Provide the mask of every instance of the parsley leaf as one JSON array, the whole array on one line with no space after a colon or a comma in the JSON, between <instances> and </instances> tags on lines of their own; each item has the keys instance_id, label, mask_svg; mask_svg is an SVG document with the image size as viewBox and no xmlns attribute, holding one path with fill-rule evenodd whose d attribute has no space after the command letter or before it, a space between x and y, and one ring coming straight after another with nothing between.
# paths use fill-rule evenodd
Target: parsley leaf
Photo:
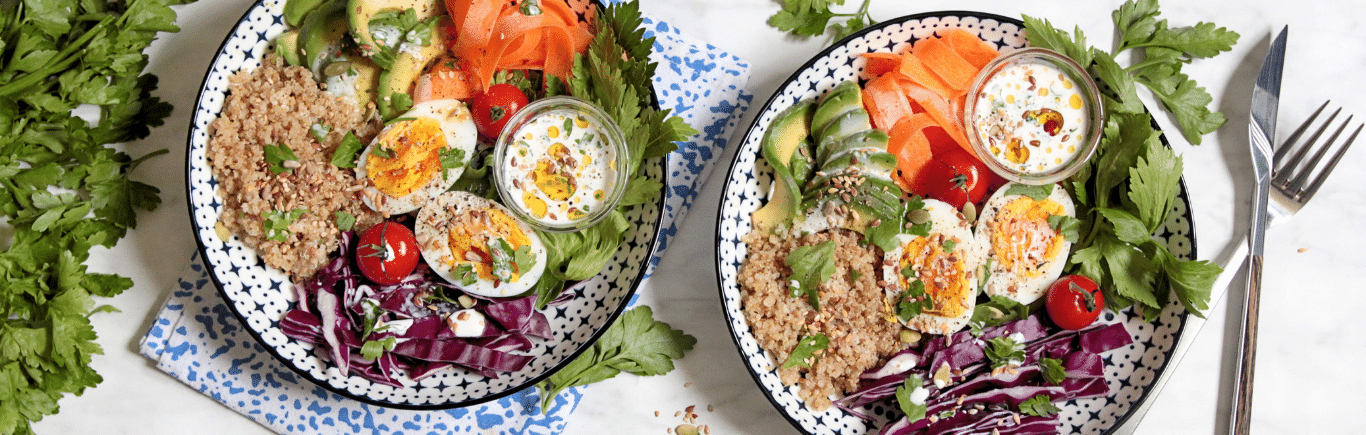
<instances>
[{"instance_id":1,"label":"parsley leaf","mask_svg":"<svg viewBox=\"0 0 1366 435\"><path fill-rule=\"evenodd\" d=\"M1020 405L1020 412L1024 414L1043 417L1057 414L1062 409L1052 404L1048 395L1040 394L1024 401Z\"/></svg>"},{"instance_id":2,"label":"parsley leaf","mask_svg":"<svg viewBox=\"0 0 1366 435\"><path fill-rule=\"evenodd\" d=\"M466 263L465 264L461 264L455 267L453 275L461 281L457 282L462 286L469 286L475 284L477 281L477 273L475 270L473 265Z\"/></svg>"},{"instance_id":3,"label":"parsley leaf","mask_svg":"<svg viewBox=\"0 0 1366 435\"><path fill-rule=\"evenodd\" d=\"M326 137L331 130L331 127L317 123L314 123L310 128L311 133L317 142L323 143Z\"/></svg>"},{"instance_id":4,"label":"parsley leaf","mask_svg":"<svg viewBox=\"0 0 1366 435\"><path fill-rule=\"evenodd\" d=\"M292 173L292 169L288 167L286 162L298 162L297 157L293 151L288 145L282 144L275 144L264 146L264 159L270 165L269 169L273 174Z\"/></svg>"},{"instance_id":5,"label":"parsley leaf","mask_svg":"<svg viewBox=\"0 0 1366 435\"><path fill-rule=\"evenodd\" d=\"M651 308L647 306L640 306L627 311L603 333L602 337L576 359L538 385L541 391L541 413L547 412L554 397L567 388L585 385L612 378L623 371L641 376L661 375L674 370L673 360L681 358L696 345L696 338L672 328L669 324L655 320Z\"/></svg>"},{"instance_id":6,"label":"parsley leaf","mask_svg":"<svg viewBox=\"0 0 1366 435\"><path fill-rule=\"evenodd\" d=\"M792 269L792 275L790 279L797 284L791 287L795 296L805 295L813 308L820 311L818 287L830 278L834 273L836 269L833 256L835 246L833 241L827 241L816 245L802 246L795 249L786 256L784 261L787 266Z\"/></svg>"},{"instance_id":7,"label":"parsley leaf","mask_svg":"<svg viewBox=\"0 0 1366 435\"><path fill-rule=\"evenodd\" d=\"M983 327L990 327L1025 318L1029 315L1029 306L1001 295L992 295L987 303L977 304L969 321L974 324L979 324Z\"/></svg>"},{"instance_id":8,"label":"parsley leaf","mask_svg":"<svg viewBox=\"0 0 1366 435\"><path fill-rule=\"evenodd\" d=\"M388 337L383 339L366 341L363 343L360 351L363 358L370 360L374 360L380 358L384 352L392 351L397 344L396 337Z\"/></svg>"},{"instance_id":9,"label":"parsley leaf","mask_svg":"<svg viewBox=\"0 0 1366 435\"><path fill-rule=\"evenodd\" d=\"M803 367L811 367L815 362L818 357L817 352L827 349L829 344L829 339L825 336L821 334L808 335L801 338L787 359L780 368Z\"/></svg>"},{"instance_id":10,"label":"parsley leaf","mask_svg":"<svg viewBox=\"0 0 1366 435\"><path fill-rule=\"evenodd\" d=\"M1064 215L1049 215L1047 221L1050 227L1061 235L1070 242L1075 242L1079 240L1080 236L1079 234L1080 220L1070 216Z\"/></svg>"},{"instance_id":11,"label":"parsley leaf","mask_svg":"<svg viewBox=\"0 0 1366 435\"><path fill-rule=\"evenodd\" d=\"M308 209L300 208L296 208L287 212L275 210L268 211L262 214L264 221L262 224L265 231L267 239L279 242L285 242L292 232L288 227Z\"/></svg>"},{"instance_id":12,"label":"parsley leaf","mask_svg":"<svg viewBox=\"0 0 1366 435\"><path fill-rule=\"evenodd\" d=\"M1061 360L1050 358L1041 358L1039 362L1040 371L1046 382L1054 385L1058 385L1066 379L1066 371L1062 364Z\"/></svg>"},{"instance_id":13,"label":"parsley leaf","mask_svg":"<svg viewBox=\"0 0 1366 435\"><path fill-rule=\"evenodd\" d=\"M356 161L356 155L364 148L364 144L351 132L347 132L333 153L331 159L331 163L338 168L354 168Z\"/></svg>"},{"instance_id":14,"label":"parsley leaf","mask_svg":"<svg viewBox=\"0 0 1366 435\"><path fill-rule=\"evenodd\" d=\"M1164 221L1179 190L1180 179L1183 168L1182 159L1166 146L1149 146L1145 155L1139 158L1136 165L1130 168L1131 186L1128 196L1138 210L1138 215L1147 226L1149 231L1155 231Z\"/></svg>"},{"instance_id":15,"label":"parsley leaf","mask_svg":"<svg viewBox=\"0 0 1366 435\"><path fill-rule=\"evenodd\" d=\"M356 222L356 218L348 213L341 211L336 211L334 214L334 222L339 230L344 231L350 231L353 229Z\"/></svg>"},{"instance_id":16,"label":"parsley leaf","mask_svg":"<svg viewBox=\"0 0 1366 435\"><path fill-rule=\"evenodd\" d=\"M1055 186L1054 184L1034 185L1029 185L1017 183L1012 183L1006 190L1005 195L1023 195L1031 198L1037 201L1042 201L1050 196Z\"/></svg>"},{"instance_id":17,"label":"parsley leaf","mask_svg":"<svg viewBox=\"0 0 1366 435\"><path fill-rule=\"evenodd\" d=\"M1015 340L1009 336L1003 336L987 340L988 346L985 350L986 355L990 361L993 369L1012 365L1017 366L1025 361L1024 344Z\"/></svg>"},{"instance_id":18,"label":"parsley leaf","mask_svg":"<svg viewBox=\"0 0 1366 435\"><path fill-rule=\"evenodd\" d=\"M918 374L913 374L905 379L902 385L897 387L895 395L898 408L905 414L908 421L915 422L925 418L928 408L926 400L928 395L928 391L924 389L924 382Z\"/></svg>"}]
</instances>

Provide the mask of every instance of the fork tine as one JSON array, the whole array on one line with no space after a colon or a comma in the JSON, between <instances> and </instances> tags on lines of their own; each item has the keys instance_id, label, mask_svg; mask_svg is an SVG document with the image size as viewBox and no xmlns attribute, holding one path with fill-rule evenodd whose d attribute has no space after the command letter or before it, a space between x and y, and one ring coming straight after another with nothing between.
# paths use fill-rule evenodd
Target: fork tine
<instances>
[{"instance_id":1,"label":"fork tine","mask_svg":"<svg viewBox=\"0 0 1366 435\"><path fill-rule=\"evenodd\" d=\"M1311 183L1309 187L1303 192L1302 197L1298 200L1302 203L1309 201L1321 186L1362 130L1364 125L1359 125L1349 137L1347 140L1329 161L1327 165Z\"/></svg>"},{"instance_id":2,"label":"fork tine","mask_svg":"<svg viewBox=\"0 0 1366 435\"><path fill-rule=\"evenodd\" d=\"M1339 107L1325 122L1308 140L1300 144L1282 145L1287 149L1294 147L1299 149L1292 157L1273 166L1273 183L1284 184L1293 174L1293 168L1297 167L1310 150L1313 144L1317 143L1322 134L1331 126L1337 115L1342 111ZM1308 121L1303 125L1309 125Z\"/></svg>"},{"instance_id":3,"label":"fork tine","mask_svg":"<svg viewBox=\"0 0 1366 435\"><path fill-rule=\"evenodd\" d=\"M1282 145L1275 150L1273 161L1279 163L1284 156L1291 149L1298 139L1307 129L1321 112L1322 112L1332 100L1328 100L1311 114L1311 116L1305 121L1287 138L1282 143ZM1272 166L1279 166L1274 164Z\"/></svg>"},{"instance_id":4,"label":"fork tine","mask_svg":"<svg viewBox=\"0 0 1366 435\"><path fill-rule=\"evenodd\" d=\"M1320 160L1337 141L1340 136L1349 125L1353 117L1349 115L1339 128L1335 130L1325 143L1319 145L1316 143L1310 143L1306 149L1317 147L1317 151L1307 164L1303 165L1297 172L1292 181L1286 185L1286 190L1297 191L1302 190L1305 182L1314 171Z\"/></svg>"}]
</instances>

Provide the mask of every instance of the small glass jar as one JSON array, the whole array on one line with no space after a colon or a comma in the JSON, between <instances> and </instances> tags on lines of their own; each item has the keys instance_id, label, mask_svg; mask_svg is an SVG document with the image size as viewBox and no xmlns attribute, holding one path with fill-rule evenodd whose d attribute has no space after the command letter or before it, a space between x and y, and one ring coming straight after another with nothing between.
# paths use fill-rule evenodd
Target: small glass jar
<instances>
[{"instance_id":1,"label":"small glass jar","mask_svg":"<svg viewBox=\"0 0 1366 435\"><path fill-rule=\"evenodd\" d=\"M1070 176L1082 168L1094 153L1102 135L1105 119L1102 101L1096 83L1086 71L1072 59L1053 51L1040 48L1026 48L999 57L984 67L974 80L966 97L964 112L964 123L969 141L981 160L995 172L1010 181L1036 185L1054 183Z\"/></svg>"},{"instance_id":2,"label":"small glass jar","mask_svg":"<svg viewBox=\"0 0 1366 435\"><path fill-rule=\"evenodd\" d=\"M560 96L542 99L529 104L513 115L501 132L494 149L494 181L504 205L521 219L539 230L558 232L578 231L590 227L603 219L617 206L625 192L628 180L629 156L624 136L617 124L607 113L591 103L576 98Z\"/></svg>"}]
</instances>

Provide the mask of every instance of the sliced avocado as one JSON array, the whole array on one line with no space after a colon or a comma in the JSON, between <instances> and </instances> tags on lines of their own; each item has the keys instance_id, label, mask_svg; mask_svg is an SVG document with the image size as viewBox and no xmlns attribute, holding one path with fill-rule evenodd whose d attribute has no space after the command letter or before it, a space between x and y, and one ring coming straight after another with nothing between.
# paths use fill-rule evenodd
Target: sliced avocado
<instances>
[{"instance_id":1,"label":"sliced avocado","mask_svg":"<svg viewBox=\"0 0 1366 435\"><path fill-rule=\"evenodd\" d=\"M432 35L427 44L414 49L406 48L400 49L391 66L379 75L378 103L381 109L381 115L385 120L402 113L402 104L395 105L395 98L407 98L411 104L411 93L416 80L432 61L436 60L444 51L443 43L447 26L438 25L446 16L429 17L422 25L432 27ZM402 93L403 97L396 97Z\"/></svg>"},{"instance_id":2,"label":"sliced avocado","mask_svg":"<svg viewBox=\"0 0 1366 435\"><path fill-rule=\"evenodd\" d=\"M301 45L301 61L306 62L305 66L314 72L315 78L321 81L323 77L322 70L325 61L337 56L340 50L342 37L346 35L347 25L344 8L345 4L344 0L332 0L308 15L299 31L299 41Z\"/></svg>"},{"instance_id":3,"label":"sliced avocado","mask_svg":"<svg viewBox=\"0 0 1366 435\"><path fill-rule=\"evenodd\" d=\"M858 133L872 129L867 112L863 108L848 111L831 121L827 127L819 136L817 151L817 160L823 162L833 153L833 148L838 146L846 138Z\"/></svg>"},{"instance_id":4,"label":"sliced avocado","mask_svg":"<svg viewBox=\"0 0 1366 435\"><path fill-rule=\"evenodd\" d=\"M410 8L414 10L419 21L424 20L447 13L442 0L339 0L349 2L346 8L349 23L352 34L363 54L370 56L377 52L379 46L370 29L370 22L380 12L386 10L402 11ZM376 62L382 66L388 62Z\"/></svg>"},{"instance_id":5,"label":"sliced avocado","mask_svg":"<svg viewBox=\"0 0 1366 435\"><path fill-rule=\"evenodd\" d=\"M378 89L378 79L381 72L380 68L368 59L362 56L354 55L350 56L342 55L328 61L322 68L325 82L329 93L346 98L363 111L374 98Z\"/></svg>"},{"instance_id":6,"label":"sliced avocado","mask_svg":"<svg viewBox=\"0 0 1366 435\"><path fill-rule=\"evenodd\" d=\"M305 20L308 14L322 6L328 0L286 0L283 9L283 15L287 24L292 27L298 28Z\"/></svg>"},{"instance_id":7,"label":"sliced avocado","mask_svg":"<svg viewBox=\"0 0 1366 435\"><path fill-rule=\"evenodd\" d=\"M809 137L803 140L791 157L789 161L789 168L795 181L798 186L804 185L816 171L816 162L814 158L814 147Z\"/></svg>"},{"instance_id":8,"label":"sliced avocado","mask_svg":"<svg viewBox=\"0 0 1366 435\"><path fill-rule=\"evenodd\" d=\"M811 100L803 100L778 114L770 124L761 142L761 151L765 159L774 169L774 188L771 198L766 205L752 214L752 221L756 227L764 229L773 229L779 224L791 222L796 215L800 191L789 165L793 156L802 145L809 142L811 121L816 105Z\"/></svg>"},{"instance_id":9,"label":"sliced avocado","mask_svg":"<svg viewBox=\"0 0 1366 435\"><path fill-rule=\"evenodd\" d=\"M813 131L815 136L822 136L832 121L847 112L857 109L863 109L861 91L856 82L852 81L847 81L839 84L824 96L819 104L818 109L813 119Z\"/></svg>"},{"instance_id":10,"label":"sliced avocado","mask_svg":"<svg viewBox=\"0 0 1366 435\"><path fill-rule=\"evenodd\" d=\"M299 31L291 29L276 37L272 42L273 45L272 50L285 61L287 65L294 66L302 65L300 56L299 43Z\"/></svg>"}]
</instances>

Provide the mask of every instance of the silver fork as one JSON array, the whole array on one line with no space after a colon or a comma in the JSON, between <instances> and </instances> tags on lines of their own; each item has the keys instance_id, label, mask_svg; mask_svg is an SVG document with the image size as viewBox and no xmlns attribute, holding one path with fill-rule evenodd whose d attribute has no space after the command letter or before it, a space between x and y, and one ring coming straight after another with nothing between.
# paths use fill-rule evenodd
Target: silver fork
<instances>
[{"instance_id":1,"label":"silver fork","mask_svg":"<svg viewBox=\"0 0 1366 435\"><path fill-rule=\"evenodd\" d=\"M1273 224L1298 212L1315 194L1361 131L1364 124L1359 124L1324 167L1319 167L1322 159L1353 120L1350 114L1325 142L1320 143L1319 140L1340 113L1341 108L1334 111L1319 129L1314 132L1305 143L1296 143L1328 105L1327 100L1302 124L1295 130L1282 146L1275 151L1273 162L1272 190L1268 210ZM1285 156L1290 154L1293 147L1297 149L1293 156L1286 161ZM1306 164L1303 160L1312 150L1313 155Z\"/></svg>"},{"instance_id":2,"label":"silver fork","mask_svg":"<svg viewBox=\"0 0 1366 435\"><path fill-rule=\"evenodd\" d=\"M1300 138L1314 126L1314 122L1330 102L1326 101L1277 148L1273 156L1270 201L1268 205L1269 225L1274 226L1285 221L1300 210L1316 193L1366 124L1359 123L1356 128L1338 148L1326 165L1322 165L1322 159L1335 144L1351 123L1352 116L1348 116L1331 134L1326 140L1320 141L1342 110L1336 109L1322 125L1315 130L1307 140L1301 142ZM1195 333L1203 327L1204 319L1189 316L1168 367L1176 367L1193 342ZM1218 277L1211 289L1211 301L1216 302L1223 298L1240 264L1226 266L1225 272ZM1131 434L1137 427L1153 402L1145 399L1137 413L1116 432L1122 434ZM1226 259L1245 259L1248 251L1246 233L1235 249ZM1174 371L1168 368L1155 384L1149 395L1155 397L1162 389ZM1307 163L1304 158L1312 153Z\"/></svg>"}]
</instances>

